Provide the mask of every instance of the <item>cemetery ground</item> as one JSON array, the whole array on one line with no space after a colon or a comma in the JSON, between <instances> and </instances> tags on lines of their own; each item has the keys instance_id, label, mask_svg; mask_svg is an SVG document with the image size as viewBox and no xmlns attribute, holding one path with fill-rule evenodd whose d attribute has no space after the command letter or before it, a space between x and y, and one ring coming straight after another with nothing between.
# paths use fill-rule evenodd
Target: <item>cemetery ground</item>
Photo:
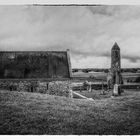
<instances>
[{"instance_id":1,"label":"cemetery ground","mask_svg":"<svg viewBox=\"0 0 140 140\"><path fill-rule=\"evenodd\" d=\"M34 93L7 91L0 91L0 134L10 134L8 135L15 134L30 134L41 135L43 134L52 135L56 134L69 135L73 134L78 135L113 135L140 134L140 92L136 91L126 90L122 95L122 96L111 98L110 95L100 95L99 91L95 93L86 93L90 96L94 98L94 101L90 100L80 99L70 99L65 97L53 96L45 94Z\"/></svg>"}]
</instances>

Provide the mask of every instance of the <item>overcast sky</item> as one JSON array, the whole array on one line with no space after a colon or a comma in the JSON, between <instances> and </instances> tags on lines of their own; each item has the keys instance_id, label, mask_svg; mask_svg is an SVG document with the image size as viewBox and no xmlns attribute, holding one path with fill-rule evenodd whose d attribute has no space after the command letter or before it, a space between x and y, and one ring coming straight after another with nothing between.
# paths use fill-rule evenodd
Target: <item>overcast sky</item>
<instances>
[{"instance_id":1,"label":"overcast sky","mask_svg":"<svg viewBox=\"0 0 140 140\"><path fill-rule=\"evenodd\" d=\"M122 59L121 63L122 67L140 67L140 6L75 6L25 6L0 6L0 50L9 51L24 50L40 50L44 51L51 50L63 50L70 49L71 53L71 62L73 68L110 68L110 52L112 47L115 42L117 42L121 50L121 55Z\"/></svg>"}]
</instances>

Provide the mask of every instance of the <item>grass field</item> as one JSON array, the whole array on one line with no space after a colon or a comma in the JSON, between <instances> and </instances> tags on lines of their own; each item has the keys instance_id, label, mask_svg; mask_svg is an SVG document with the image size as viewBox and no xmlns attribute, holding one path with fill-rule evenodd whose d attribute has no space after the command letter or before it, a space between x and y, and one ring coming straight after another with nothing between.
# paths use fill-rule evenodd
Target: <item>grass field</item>
<instances>
[{"instance_id":1,"label":"grass field","mask_svg":"<svg viewBox=\"0 0 140 140\"><path fill-rule=\"evenodd\" d=\"M103 97L95 98L95 101L76 99L69 99L64 97L60 97L43 94L33 93L23 93L4 91L0 91L0 134L39 134L37 135L46 134L60 134L67 135L74 134L83 135L81 134L88 135L86 134L92 135L96 134L97 135L107 135L112 134L110 135L118 134L116 135L136 134L140 134L140 92L136 91L125 91L122 96L113 98L108 97L104 98L103 95L97 95Z\"/></svg>"}]
</instances>

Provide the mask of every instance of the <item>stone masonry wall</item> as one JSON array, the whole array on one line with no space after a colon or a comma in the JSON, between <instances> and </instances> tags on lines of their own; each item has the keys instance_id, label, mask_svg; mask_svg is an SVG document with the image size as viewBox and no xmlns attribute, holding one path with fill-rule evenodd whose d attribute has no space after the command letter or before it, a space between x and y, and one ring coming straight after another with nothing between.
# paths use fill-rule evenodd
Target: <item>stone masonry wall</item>
<instances>
[{"instance_id":1,"label":"stone masonry wall","mask_svg":"<svg viewBox=\"0 0 140 140\"><path fill-rule=\"evenodd\" d=\"M68 97L72 98L71 91L70 93L71 87L71 83L68 81L58 81L48 82L34 81L30 81L22 80L24 81L18 80L20 81L16 81L12 80L14 81L2 80L4 81L0 81L0 89L4 90L17 91L33 92L37 92L46 94L62 96Z\"/></svg>"},{"instance_id":2,"label":"stone masonry wall","mask_svg":"<svg viewBox=\"0 0 140 140\"><path fill-rule=\"evenodd\" d=\"M50 79L59 78L70 78L71 76L70 59L68 54L67 51L57 51L59 52L51 51L44 51L40 52L36 51L18 52L6 52L0 51L0 79L24 79L41 78L52 78ZM68 61L69 59L69 63Z\"/></svg>"}]
</instances>

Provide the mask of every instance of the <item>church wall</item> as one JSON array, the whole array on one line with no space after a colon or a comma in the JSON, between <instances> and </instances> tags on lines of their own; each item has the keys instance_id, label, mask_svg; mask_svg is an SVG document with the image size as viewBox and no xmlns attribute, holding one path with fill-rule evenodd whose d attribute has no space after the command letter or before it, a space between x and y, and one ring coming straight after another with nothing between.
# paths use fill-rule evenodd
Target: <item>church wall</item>
<instances>
[{"instance_id":1,"label":"church wall","mask_svg":"<svg viewBox=\"0 0 140 140\"><path fill-rule=\"evenodd\" d=\"M0 79L21 79L40 78L70 78L69 65L68 63L67 52L0 52Z\"/></svg>"}]
</instances>

